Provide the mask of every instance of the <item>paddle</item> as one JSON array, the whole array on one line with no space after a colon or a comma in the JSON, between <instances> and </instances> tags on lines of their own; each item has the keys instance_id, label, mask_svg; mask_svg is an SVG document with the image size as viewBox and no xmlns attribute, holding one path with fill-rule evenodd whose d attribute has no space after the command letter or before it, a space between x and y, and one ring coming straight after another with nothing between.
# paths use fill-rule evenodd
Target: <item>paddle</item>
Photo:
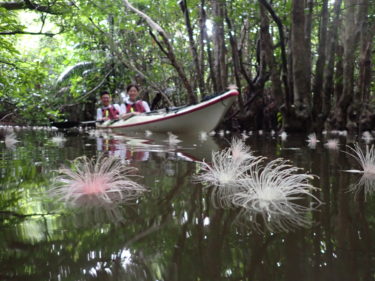
<instances>
[{"instance_id":1,"label":"paddle","mask_svg":"<svg viewBox=\"0 0 375 281\"><path fill-rule=\"evenodd\" d=\"M83 122L75 121L71 121L55 122L51 122L51 126L58 127L56 128L62 129L66 129L81 126L87 127L88 126L95 126L96 120L91 120L89 121L81 121Z\"/></svg>"}]
</instances>

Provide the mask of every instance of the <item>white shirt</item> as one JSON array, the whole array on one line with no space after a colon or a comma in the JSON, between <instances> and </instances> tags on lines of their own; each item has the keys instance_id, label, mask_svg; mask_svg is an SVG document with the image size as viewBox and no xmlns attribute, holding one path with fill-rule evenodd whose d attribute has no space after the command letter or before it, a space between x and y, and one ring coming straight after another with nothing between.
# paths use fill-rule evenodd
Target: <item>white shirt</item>
<instances>
[{"instance_id":1,"label":"white shirt","mask_svg":"<svg viewBox=\"0 0 375 281\"><path fill-rule=\"evenodd\" d=\"M145 109L145 112L150 112L150 108L147 102L142 100L142 104L144 109ZM125 103L128 104L132 105L136 103L138 101L134 102L130 101L128 96L124 100ZM126 110L126 106L125 104L121 104L121 113L127 113Z\"/></svg>"},{"instance_id":2,"label":"white shirt","mask_svg":"<svg viewBox=\"0 0 375 281\"><path fill-rule=\"evenodd\" d=\"M103 109L107 109L111 106L112 106L118 111L120 115L123 113L121 108L118 104L114 104L112 105L111 105L107 107L101 107L97 109L97 116L96 120L98 120L98 121L103 119L102 109L103 111Z\"/></svg>"}]
</instances>

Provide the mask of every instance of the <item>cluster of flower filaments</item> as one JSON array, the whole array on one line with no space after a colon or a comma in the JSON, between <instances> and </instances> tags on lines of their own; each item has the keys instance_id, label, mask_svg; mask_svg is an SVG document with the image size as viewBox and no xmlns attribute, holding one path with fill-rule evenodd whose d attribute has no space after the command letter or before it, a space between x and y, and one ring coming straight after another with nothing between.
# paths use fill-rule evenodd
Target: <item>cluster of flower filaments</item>
<instances>
[{"instance_id":1,"label":"cluster of flower filaments","mask_svg":"<svg viewBox=\"0 0 375 281\"><path fill-rule=\"evenodd\" d=\"M63 201L71 203L81 203L86 201L91 198L108 203L116 203L134 200L147 189L130 178L137 172L135 168L124 165L119 158L100 156L96 159L90 159L86 157L80 157L74 160L71 168L63 168L58 171L60 175L55 178L54 187L50 190L51 194Z\"/></svg>"},{"instance_id":2,"label":"cluster of flower filaments","mask_svg":"<svg viewBox=\"0 0 375 281\"><path fill-rule=\"evenodd\" d=\"M285 225L291 225L291 221L300 226L306 226L310 223L305 217L305 213L314 209L313 204L301 204L301 201L310 198L316 203L320 203L319 199L313 195L314 188L310 183L313 177L311 175L303 173L298 173L300 169L289 164L289 162L283 159L275 159L265 164L267 158L259 156L254 156L246 145L240 140L234 139L230 147L222 151L212 153L212 163L201 162L201 172L195 177L195 181L212 187L213 202L221 206L238 206L244 208L247 214L258 214L263 218L266 225L270 230L274 231L275 225L277 229L287 230Z\"/></svg>"}]
</instances>

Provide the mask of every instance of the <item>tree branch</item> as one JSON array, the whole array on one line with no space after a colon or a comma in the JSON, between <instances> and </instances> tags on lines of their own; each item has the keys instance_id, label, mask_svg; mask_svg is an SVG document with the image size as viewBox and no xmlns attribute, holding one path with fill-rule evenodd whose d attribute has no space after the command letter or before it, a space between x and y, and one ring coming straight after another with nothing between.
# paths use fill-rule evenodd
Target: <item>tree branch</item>
<instances>
[{"instance_id":1,"label":"tree branch","mask_svg":"<svg viewBox=\"0 0 375 281\"><path fill-rule=\"evenodd\" d=\"M18 69L17 65L13 63L1 60L0 59L0 64L4 64L12 66L17 69Z\"/></svg>"},{"instance_id":2,"label":"tree branch","mask_svg":"<svg viewBox=\"0 0 375 281\"><path fill-rule=\"evenodd\" d=\"M55 15L60 15L64 13L62 12L54 11L51 6L46 6L40 5L33 3L29 0L25 0L22 2L0 2L0 8L3 8L7 10L27 10L25 9L33 10L50 14Z\"/></svg>"},{"instance_id":3,"label":"tree branch","mask_svg":"<svg viewBox=\"0 0 375 281\"><path fill-rule=\"evenodd\" d=\"M148 25L160 35L165 46L167 51L168 57L172 66L174 67L183 83L184 86L187 91L190 103L193 104L197 102L197 98L183 68L179 62L178 62L174 52L173 47L170 42L170 39L166 32L155 22L147 15L141 11L137 9L130 4L128 0L123 0L124 5L131 10L137 14L146 21Z\"/></svg>"},{"instance_id":4,"label":"tree branch","mask_svg":"<svg viewBox=\"0 0 375 281\"><path fill-rule=\"evenodd\" d=\"M0 31L0 35L15 35L19 34L34 35L43 35L45 36L52 37L61 33L62 32L54 33L35 32L31 32L18 30L18 31L1 32Z\"/></svg>"},{"instance_id":5,"label":"tree branch","mask_svg":"<svg viewBox=\"0 0 375 281\"><path fill-rule=\"evenodd\" d=\"M151 36L155 42L159 47L162 52L167 56L168 56L168 52L164 49L160 42L156 37L152 31L151 29L149 32Z\"/></svg>"}]
</instances>

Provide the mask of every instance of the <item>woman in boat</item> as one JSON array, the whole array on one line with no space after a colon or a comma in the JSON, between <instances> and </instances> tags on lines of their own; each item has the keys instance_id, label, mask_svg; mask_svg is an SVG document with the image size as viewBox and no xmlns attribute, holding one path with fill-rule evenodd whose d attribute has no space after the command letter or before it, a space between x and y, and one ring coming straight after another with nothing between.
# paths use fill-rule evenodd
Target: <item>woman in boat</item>
<instances>
[{"instance_id":1,"label":"woman in boat","mask_svg":"<svg viewBox=\"0 0 375 281\"><path fill-rule=\"evenodd\" d=\"M139 89L138 85L133 84L129 84L131 85L128 85L126 90L127 92L127 96L124 101L124 104L121 104L121 112L124 112L121 116L122 119L126 119L132 116L145 112L149 112L150 108L147 102L140 99L138 99L139 95Z\"/></svg>"},{"instance_id":2,"label":"woman in boat","mask_svg":"<svg viewBox=\"0 0 375 281\"><path fill-rule=\"evenodd\" d=\"M110 92L104 91L100 93L100 98L102 106L103 107L98 108L97 111L97 116L96 120L99 121L115 120L119 119L120 113L121 113L121 109L119 105L117 104L112 105L111 102L111 97L109 93Z\"/></svg>"}]
</instances>

